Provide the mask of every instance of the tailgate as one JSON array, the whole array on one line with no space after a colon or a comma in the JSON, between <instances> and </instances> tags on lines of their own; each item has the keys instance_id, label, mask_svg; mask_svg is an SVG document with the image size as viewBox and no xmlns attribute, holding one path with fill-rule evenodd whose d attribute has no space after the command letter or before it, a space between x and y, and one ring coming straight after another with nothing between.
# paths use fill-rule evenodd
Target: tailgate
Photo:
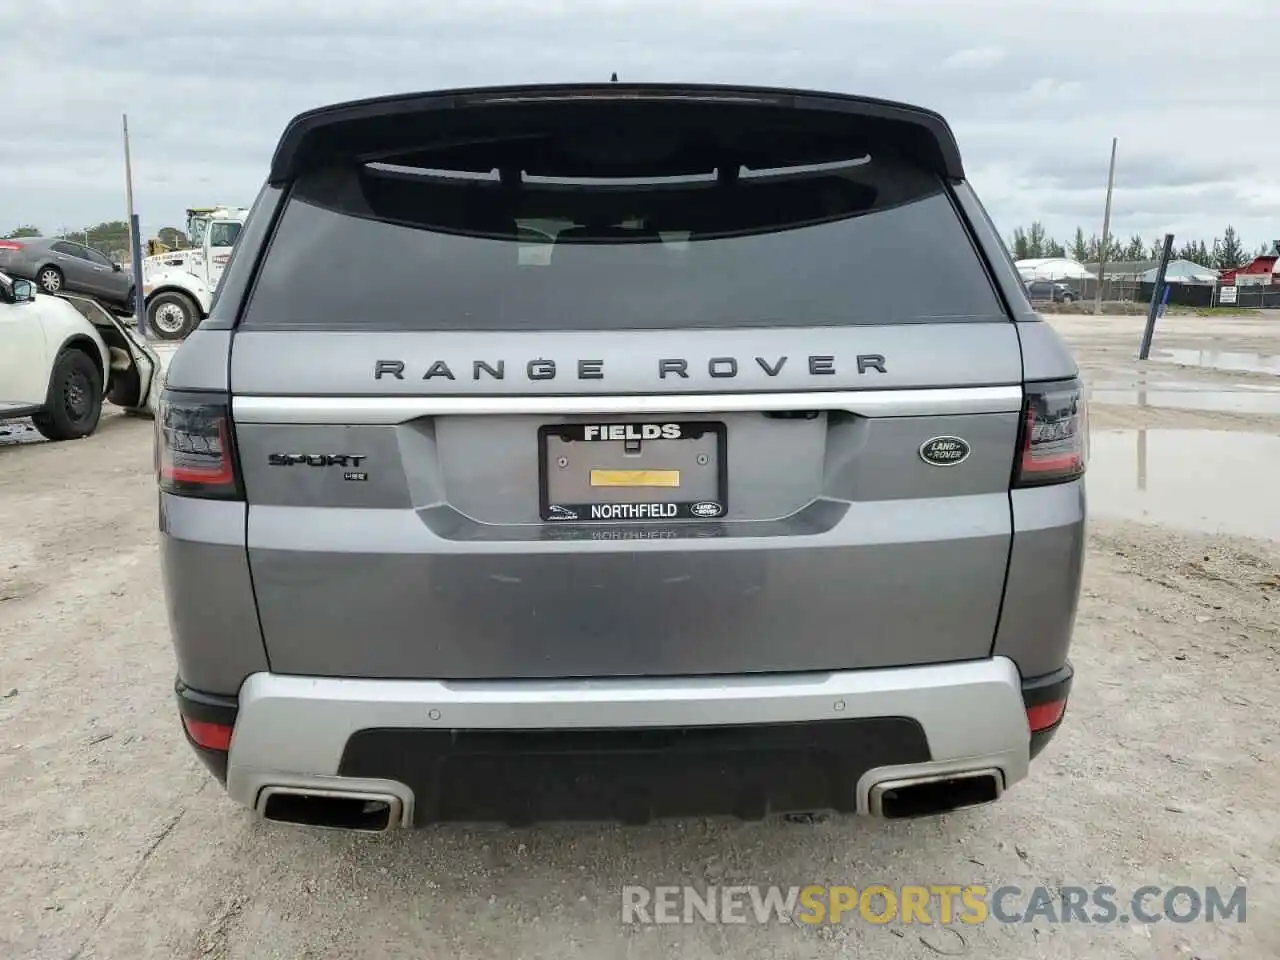
<instances>
[{"instance_id":1,"label":"tailgate","mask_svg":"<svg viewBox=\"0 0 1280 960\"><path fill-rule=\"evenodd\" d=\"M945 185L950 147L924 120L779 104L684 99L669 102L552 98L443 113L402 109L393 134L363 116L334 121L349 137L312 127L282 142L275 169L291 189L232 348L233 413L248 505L248 550L262 626L273 670L310 675L463 678L718 674L867 667L985 657L991 648L1011 544L1009 486L1022 402L1019 342Z\"/></svg>"}]
</instances>

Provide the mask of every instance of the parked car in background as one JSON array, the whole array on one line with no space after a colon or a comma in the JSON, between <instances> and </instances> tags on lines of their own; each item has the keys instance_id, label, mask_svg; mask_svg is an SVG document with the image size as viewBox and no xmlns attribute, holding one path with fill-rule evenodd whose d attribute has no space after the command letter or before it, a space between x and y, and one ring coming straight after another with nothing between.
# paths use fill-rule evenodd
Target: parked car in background
<instances>
[{"instance_id":1,"label":"parked car in background","mask_svg":"<svg viewBox=\"0 0 1280 960\"><path fill-rule=\"evenodd\" d=\"M1073 303L1078 298L1077 294L1068 286L1060 282L1044 280L1033 280L1025 283L1029 299L1033 302Z\"/></svg>"},{"instance_id":2,"label":"parked car in background","mask_svg":"<svg viewBox=\"0 0 1280 960\"><path fill-rule=\"evenodd\" d=\"M1084 403L1077 365L1059 335L1030 306L1000 237L970 185L948 122L926 109L839 94L701 85L585 84L434 92L368 100L309 111L287 125L208 316L174 352L157 415L160 552L177 668L177 708L190 744L235 800L276 821L375 830L446 820L620 819L832 809L890 817L937 813L994 800L1021 779L1062 720L1073 675L1068 658L1085 546Z\"/></svg>"},{"instance_id":3,"label":"parked car in background","mask_svg":"<svg viewBox=\"0 0 1280 960\"><path fill-rule=\"evenodd\" d=\"M99 250L74 241L60 238L26 237L0 240L0 268L10 276L34 281L48 294L67 292L83 294L100 300L114 309L131 314L134 307L133 276Z\"/></svg>"},{"instance_id":4,"label":"parked car in background","mask_svg":"<svg viewBox=\"0 0 1280 960\"><path fill-rule=\"evenodd\" d=\"M34 282L0 273L0 420L30 416L38 432L52 440L77 439L91 434L98 425L105 399L133 413L155 414L154 406L163 376L163 362L138 334L94 299L68 294L51 295L39 291Z\"/></svg>"}]
</instances>

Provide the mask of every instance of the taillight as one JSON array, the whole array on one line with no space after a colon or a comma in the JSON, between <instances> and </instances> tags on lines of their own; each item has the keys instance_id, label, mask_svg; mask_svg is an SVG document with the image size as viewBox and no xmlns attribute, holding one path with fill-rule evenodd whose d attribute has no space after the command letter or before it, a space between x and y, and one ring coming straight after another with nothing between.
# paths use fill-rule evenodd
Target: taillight
<instances>
[{"instance_id":1,"label":"taillight","mask_svg":"<svg viewBox=\"0 0 1280 960\"><path fill-rule=\"evenodd\" d=\"M225 752L229 750L234 731L232 726L182 717L187 732L194 743L207 749Z\"/></svg>"},{"instance_id":2,"label":"taillight","mask_svg":"<svg viewBox=\"0 0 1280 960\"><path fill-rule=\"evenodd\" d=\"M1062 699L1032 706L1027 706L1026 711L1030 732L1035 733L1054 727L1061 721L1065 713L1067 703L1066 699Z\"/></svg>"},{"instance_id":3,"label":"taillight","mask_svg":"<svg viewBox=\"0 0 1280 960\"><path fill-rule=\"evenodd\" d=\"M164 391L160 399L156 420L156 465L160 490L181 496L218 499L242 499L243 495L230 427L229 407L224 396Z\"/></svg>"},{"instance_id":4,"label":"taillight","mask_svg":"<svg viewBox=\"0 0 1280 960\"><path fill-rule=\"evenodd\" d=\"M1079 477L1085 472L1087 460L1087 412L1081 382L1077 379L1064 381L1027 383L1019 441L1019 451L1014 473L1014 486L1024 487L1065 482Z\"/></svg>"},{"instance_id":5,"label":"taillight","mask_svg":"<svg viewBox=\"0 0 1280 960\"><path fill-rule=\"evenodd\" d=\"M21 243L14 240L0 240L0 250L16 251L20 251L24 249L24 244Z\"/></svg>"}]
</instances>

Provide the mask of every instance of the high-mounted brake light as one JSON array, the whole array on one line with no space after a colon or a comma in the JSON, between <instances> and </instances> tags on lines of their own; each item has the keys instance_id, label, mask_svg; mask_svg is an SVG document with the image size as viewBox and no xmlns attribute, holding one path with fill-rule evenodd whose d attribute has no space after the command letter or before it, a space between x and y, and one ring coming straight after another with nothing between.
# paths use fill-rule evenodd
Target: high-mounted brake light
<instances>
[{"instance_id":1,"label":"high-mounted brake light","mask_svg":"<svg viewBox=\"0 0 1280 960\"><path fill-rule=\"evenodd\" d=\"M1084 475L1087 462L1087 411L1080 380L1073 380L1027 384L1013 486L1022 487L1066 482Z\"/></svg>"},{"instance_id":2,"label":"high-mounted brake light","mask_svg":"<svg viewBox=\"0 0 1280 960\"><path fill-rule=\"evenodd\" d=\"M182 496L217 499L242 499L242 489L231 436L229 409L224 397L201 394L183 394L166 391L161 396L156 419L156 462L159 485L162 491Z\"/></svg>"}]
</instances>

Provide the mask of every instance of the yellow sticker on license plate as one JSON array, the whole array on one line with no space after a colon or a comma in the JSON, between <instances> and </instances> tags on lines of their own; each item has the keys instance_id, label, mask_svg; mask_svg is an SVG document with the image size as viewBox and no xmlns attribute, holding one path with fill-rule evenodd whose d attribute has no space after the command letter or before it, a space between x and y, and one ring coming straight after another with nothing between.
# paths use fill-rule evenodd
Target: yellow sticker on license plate
<instances>
[{"instance_id":1,"label":"yellow sticker on license plate","mask_svg":"<svg viewBox=\"0 0 1280 960\"><path fill-rule=\"evenodd\" d=\"M680 470L641 469L620 470L592 469L590 476L591 487L653 487L674 488L680 486Z\"/></svg>"}]
</instances>

